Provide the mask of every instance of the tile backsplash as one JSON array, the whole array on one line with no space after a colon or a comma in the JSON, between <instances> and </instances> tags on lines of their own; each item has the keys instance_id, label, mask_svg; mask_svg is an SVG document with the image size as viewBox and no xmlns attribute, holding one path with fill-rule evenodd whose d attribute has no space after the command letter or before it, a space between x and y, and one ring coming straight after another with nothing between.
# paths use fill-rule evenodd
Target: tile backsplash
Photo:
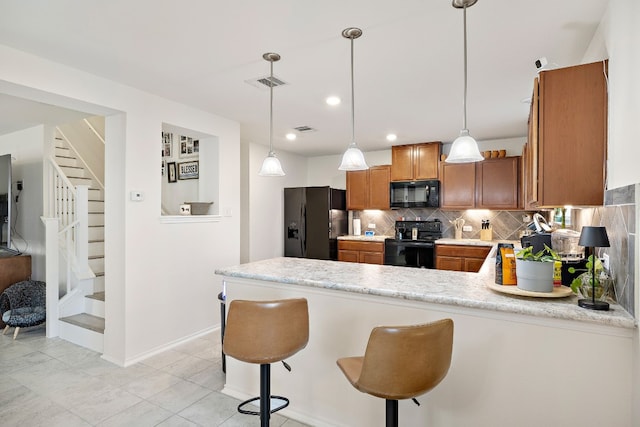
<instances>
[{"instance_id":1,"label":"tile backsplash","mask_svg":"<svg viewBox=\"0 0 640 427\"><path fill-rule=\"evenodd\" d=\"M605 198L605 206L580 210L575 212L576 230L580 230L582 226L592 225L606 227L611 247L598 249L597 253L601 258L604 253L609 254L610 272L614 278L616 299L619 304L635 317L635 262L637 251L636 222L637 195L640 188L640 184L637 184L606 191Z\"/></svg>"},{"instance_id":2,"label":"tile backsplash","mask_svg":"<svg viewBox=\"0 0 640 427\"><path fill-rule=\"evenodd\" d=\"M483 220L489 220L493 230L493 239L498 240L519 240L522 232L526 229L530 219L525 221L526 216L530 218L533 212L513 211L470 210L460 211L445 211L438 209L399 209L386 211L353 211L353 218L360 218L363 232L368 228L368 224L375 224L375 234L380 235L394 236L395 220L414 220L418 219L425 220L439 219L442 223L444 238L454 238L454 226L449 222L461 216L465 221L465 225L472 226L472 231L463 231L462 237L472 239L480 237L481 224Z\"/></svg>"}]
</instances>

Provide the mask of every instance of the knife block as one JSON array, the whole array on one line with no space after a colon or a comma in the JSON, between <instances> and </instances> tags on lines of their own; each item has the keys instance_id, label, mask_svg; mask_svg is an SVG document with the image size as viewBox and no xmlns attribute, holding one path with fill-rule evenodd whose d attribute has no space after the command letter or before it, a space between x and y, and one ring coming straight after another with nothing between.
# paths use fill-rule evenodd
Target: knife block
<instances>
[{"instance_id":1,"label":"knife block","mask_svg":"<svg viewBox=\"0 0 640 427\"><path fill-rule=\"evenodd\" d=\"M490 229L481 229L480 236L480 240L485 241L489 241L493 240L492 237L492 228L488 228Z\"/></svg>"}]
</instances>

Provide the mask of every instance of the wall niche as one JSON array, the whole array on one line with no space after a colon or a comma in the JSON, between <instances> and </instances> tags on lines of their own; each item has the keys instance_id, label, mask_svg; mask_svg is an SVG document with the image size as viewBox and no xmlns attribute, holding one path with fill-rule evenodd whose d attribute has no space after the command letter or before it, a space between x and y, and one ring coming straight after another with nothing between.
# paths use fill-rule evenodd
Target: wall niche
<instances>
[{"instance_id":1,"label":"wall niche","mask_svg":"<svg viewBox=\"0 0 640 427\"><path fill-rule=\"evenodd\" d=\"M191 204L191 215L219 215L219 142L217 136L211 135L169 124L163 122L161 136L161 159L162 163L161 204L160 208L162 216L181 216L185 215L182 205Z\"/></svg>"}]
</instances>

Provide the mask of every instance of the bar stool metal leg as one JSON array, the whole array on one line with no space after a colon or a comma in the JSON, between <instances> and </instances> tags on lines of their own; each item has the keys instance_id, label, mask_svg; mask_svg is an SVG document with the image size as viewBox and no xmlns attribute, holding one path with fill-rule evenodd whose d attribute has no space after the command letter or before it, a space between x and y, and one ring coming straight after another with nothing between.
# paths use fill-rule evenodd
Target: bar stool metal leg
<instances>
[{"instance_id":1,"label":"bar stool metal leg","mask_svg":"<svg viewBox=\"0 0 640 427\"><path fill-rule=\"evenodd\" d=\"M271 409L270 407L271 403L270 388L270 364L261 364L260 369L260 413L261 427L269 427Z\"/></svg>"},{"instance_id":2,"label":"bar stool metal leg","mask_svg":"<svg viewBox=\"0 0 640 427\"><path fill-rule=\"evenodd\" d=\"M386 399L386 427L398 427L398 400Z\"/></svg>"}]
</instances>

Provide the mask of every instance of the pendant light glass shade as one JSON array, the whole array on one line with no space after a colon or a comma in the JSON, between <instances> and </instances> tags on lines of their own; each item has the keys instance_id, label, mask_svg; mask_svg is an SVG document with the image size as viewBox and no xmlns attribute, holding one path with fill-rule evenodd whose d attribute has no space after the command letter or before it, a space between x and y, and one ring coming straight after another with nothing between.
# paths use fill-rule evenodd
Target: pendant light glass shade
<instances>
[{"instance_id":1,"label":"pendant light glass shade","mask_svg":"<svg viewBox=\"0 0 640 427\"><path fill-rule=\"evenodd\" d=\"M280 162L278 158L276 157L274 152L270 152L264 160L261 168L259 172L259 176L286 176L283 170Z\"/></svg>"},{"instance_id":2,"label":"pendant light glass shade","mask_svg":"<svg viewBox=\"0 0 640 427\"><path fill-rule=\"evenodd\" d=\"M464 46L464 86L463 109L463 128L460 132L460 136L453 142L448 156L445 161L449 163L469 163L484 160L480 152L476 140L470 136L466 124L467 81L467 37L466 8L475 4L478 0L453 0L451 5L455 8L463 8Z\"/></svg>"},{"instance_id":3,"label":"pendant light glass shade","mask_svg":"<svg viewBox=\"0 0 640 427\"><path fill-rule=\"evenodd\" d=\"M483 157L480 152L477 143L474 138L470 136L467 129L463 129L460 133L460 135L453 143L449 155L446 159L446 162L453 163L466 163L475 162L483 160Z\"/></svg>"},{"instance_id":4,"label":"pendant light glass shade","mask_svg":"<svg viewBox=\"0 0 640 427\"><path fill-rule=\"evenodd\" d=\"M352 136L352 140L344 154L343 153L342 161L338 169L346 171L352 171L365 170L369 168L365 160L364 155L355 142L355 113L354 78L353 43L354 40L362 35L362 31L358 28L348 28L342 31L342 36L350 40L351 44L351 99L352 97L351 108Z\"/></svg>"},{"instance_id":5,"label":"pendant light glass shade","mask_svg":"<svg viewBox=\"0 0 640 427\"><path fill-rule=\"evenodd\" d=\"M339 170L350 171L364 170L368 169L364 156L362 152L357 146L353 141L343 155Z\"/></svg>"},{"instance_id":6,"label":"pendant light glass shade","mask_svg":"<svg viewBox=\"0 0 640 427\"><path fill-rule=\"evenodd\" d=\"M262 166L258 174L261 176L272 177L285 175L279 160L276 156L274 151L272 142L273 136L273 62L280 60L280 55L276 53L265 53L262 58L269 62L270 62L270 122L269 148L269 153L263 162Z\"/></svg>"}]
</instances>

